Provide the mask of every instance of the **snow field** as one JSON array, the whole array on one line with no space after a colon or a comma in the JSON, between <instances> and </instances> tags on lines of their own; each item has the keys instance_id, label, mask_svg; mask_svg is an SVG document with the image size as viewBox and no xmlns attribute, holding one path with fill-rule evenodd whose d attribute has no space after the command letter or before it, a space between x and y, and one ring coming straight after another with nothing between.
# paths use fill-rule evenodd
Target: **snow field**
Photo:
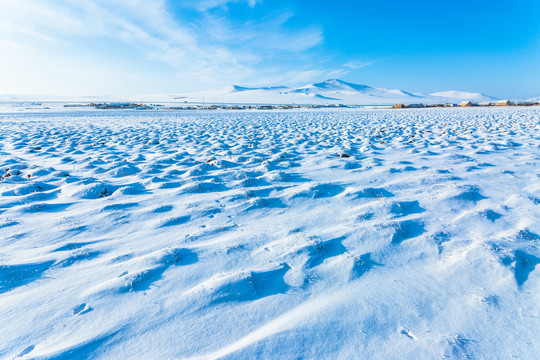
<instances>
[{"instance_id":1,"label":"snow field","mask_svg":"<svg viewBox=\"0 0 540 360\"><path fill-rule=\"evenodd\" d=\"M314 358L538 358L540 354L540 277L537 265L540 261L540 108L247 112L159 112L101 111L0 114L0 357L21 359L118 358Z\"/></svg>"}]
</instances>

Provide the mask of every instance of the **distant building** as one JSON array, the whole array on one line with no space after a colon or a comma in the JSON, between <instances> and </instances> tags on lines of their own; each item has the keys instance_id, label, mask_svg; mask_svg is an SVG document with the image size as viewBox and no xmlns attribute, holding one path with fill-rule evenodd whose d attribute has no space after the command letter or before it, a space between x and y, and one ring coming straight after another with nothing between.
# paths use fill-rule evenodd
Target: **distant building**
<instances>
[{"instance_id":1,"label":"distant building","mask_svg":"<svg viewBox=\"0 0 540 360\"><path fill-rule=\"evenodd\" d=\"M110 109L119 108L125 108L136 107L136 105L131 103L125 102L113 102L106 104L106 107Z\"/></svg>"},{"instance_id":2,"label":"distant building","mask_svg":"<svg viewBox=\"0 0 540 360\"><path fill-rule=\"evenodd\" d=\"M501 100L497 101L495 105L498 106L508 106L512 105L510 101L508 100Z\"/></svg>"},{"instance_id":3,"label":"distant building","mask_svg":"<svg viewBox=\"0 0 540 360\"><path fill-rule=\"evenodd\" d=\"M406 108L421 108L426 107L425 105L420 103L421 104L396 104L391 107L395 109Z\"/></svg>"},{"instance_id":4,"label":"distant building","mask_svg":"<svg viewBox=\"0 0 540 360\"><path fill-rule=\"evenodd\" d=\"M475 106L477 105L470 101L465 101L458 104L462 107L468 107Z\"/></svg>"}]
</instances>

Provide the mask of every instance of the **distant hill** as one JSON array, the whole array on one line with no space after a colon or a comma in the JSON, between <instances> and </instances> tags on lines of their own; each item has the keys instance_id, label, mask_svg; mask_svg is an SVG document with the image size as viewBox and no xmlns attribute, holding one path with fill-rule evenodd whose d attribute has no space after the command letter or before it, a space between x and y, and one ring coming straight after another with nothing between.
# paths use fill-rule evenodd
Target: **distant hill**
<instances>
[{"instance_id":1,"label":"distant hill","mask_svg":"<svg viewBox=\"0 0 540 360\"><path fill-rule=\"evenodd\" d=\"M167 103L176 102L201 103L272 104L329 105L333 104L356 105L391 105L400 103L405 104L417 104L458 103L464 101L481 102L498 100L485 94L451 90L427 94L373 87L366 85L350 83L339 79L330 79L324 81L293 88L284 86L247 87L235 85L188 94L162 94L131 96L114 95L106 96L62 96L16 95L6 94L0 96L0 101L5 102L51 101L68 102L104 102L121 101Z\"/></svg>"},{"instance_id":2,"label":"distant hill","mask_svg":"<svg viewBox=\"0 0 540 360\"><path fill-rule=\"evenodd\" d=\"M482 94L459 91L446 91L426 94L413 93L401 90L393 90L346 82L338 79L331 79L295 88L283 87L285 86L249 88L236 85L184 95L186 101L192 102L223 103L291 104L335 104L358 105L384 105L400 103L423 103L427 104L440 103L454 103L467 100L479 102L496 100L496 98Z\"/></svg>"}]
</instances>

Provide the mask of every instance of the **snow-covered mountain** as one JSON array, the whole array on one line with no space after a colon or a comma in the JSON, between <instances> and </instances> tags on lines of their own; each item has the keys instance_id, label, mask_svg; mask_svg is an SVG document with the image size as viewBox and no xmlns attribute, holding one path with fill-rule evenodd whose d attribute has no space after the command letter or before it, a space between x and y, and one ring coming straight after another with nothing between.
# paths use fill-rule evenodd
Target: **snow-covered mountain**
<instances>
[{"instance_id":1,"label":"snow-covered mountain","mask_svg":"<svg viewBox=\"0 0 540 360\"><path fill-rule=\"evenodd\" d=\"M443 98L454 99L460 99L479 100L483 100L487 97L490 99L494 99L494 98L486 96L486 95L479 93L472 93L460 91L441 91L443 92L438 92L429 94L430 96Z\"/></svg>"},{"instance_id":2,"label":"snow-covered mountain","mask_svg":"<svg viewBox=\"0 0 540 360\"><path fill-rule=\"evenodd\" d=\"M497 100L496 98L479 93L474 93L459 91L445 91L428 94L414 93L401 90L393 90L346 82L338 79L330 79L325 81L294 88L283 86L248 87L235 85L193 93L180 95L176 94L159 94L132 96L120 95L98 96L61 96L15 95L0 95L0 102L54 101L59 102L119 102L164 103L179 102L198 103L261 104L310 104L325 105L334 104L357 105L390 105L399 103L412 104L458 103L462 101L480 102Z\"/></svg>"},{"instance_id":3,"label":"snow-covered mountain","mask_svg":"<svg viewBox=\"0 0 540 360\"><path fill-rule=\"evenodd\" d=\"M453 103L466 100L477 101L489 101L497 99L480 93L472 93L460 91L448 91L426 94L413 93L400 90L393 90L350 83L337 79L332 79L295 88L289 88L284 86L251 88L243 87L237 85L195 93L185 95L184 101L195 102L276 104L322 104L379 105L401 103L424 103L428 104L437 103Z\"/></svg>"}]
</instances>

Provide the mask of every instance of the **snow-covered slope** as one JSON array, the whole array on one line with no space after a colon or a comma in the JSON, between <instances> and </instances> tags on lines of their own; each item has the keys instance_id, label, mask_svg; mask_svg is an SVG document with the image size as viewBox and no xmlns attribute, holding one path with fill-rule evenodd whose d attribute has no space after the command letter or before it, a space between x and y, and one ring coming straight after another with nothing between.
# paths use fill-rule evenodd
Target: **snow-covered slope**
<instances>
[{"instance_id":1,"label":"snow-covered slope","mask_svg":"<svg viewBox=\"0 0 540 360\"><path fill-rule=\"evenodd\" d=\"M496 98L492 97L479 93L473 93L458 91L452 90L454 91L445 91L434 93L429 94L430 96L438 98L449 99L465 100L484 101L496 100Z\"/></svg>"},{"instance_id":2,"label":"snow-covered slope","mask_svg":"<svg viewBox=\"0 0 540 360\"><path fill-rule=\"evenodd\" d=\"M0 102L22 102L45 101L70 102L131 102L154 103L180 103L184 102L198 103L273 104L315 104L322 105L335 104L358 105L390 105L398 103L409 104L416 104L457 103L465 100L476 102L493 101L498 99L479 93L473 93L461 91L445 91L428 94L413 93L401 90L394 90L350 83L337 79L332 79L295 88L290 88L283 86L245 87L237 85L186 94L152 94L133 96L79 96L75 97L0 95Z\"/></svg>"},{"instance_id":3,"label":"snow-covered slope","mask_svg":"<svg viewBox=\"0 0 540 360\"><path fill-rule=\"evenodd\" d=\"M457 91L440 92L427 95L413 93L400 90L391 90L350 83L337 79L332 79L296 88L278 87L248 88L237 86L233 86L186 95L186 100L193 102L243 103L278 104L335 104L364 105L406 103L453 103L466 100L479 101L487 101L495 99L482 94Z\"/></svg>"}]
</instances>

